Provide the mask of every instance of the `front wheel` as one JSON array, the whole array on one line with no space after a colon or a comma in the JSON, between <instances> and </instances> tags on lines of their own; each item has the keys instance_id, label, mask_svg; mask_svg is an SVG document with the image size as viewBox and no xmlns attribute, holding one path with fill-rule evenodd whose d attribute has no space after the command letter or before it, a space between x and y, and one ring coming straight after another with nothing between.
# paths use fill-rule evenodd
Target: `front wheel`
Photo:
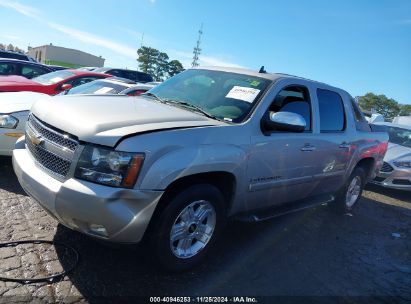
<instances>
[{"instance_id":1,"label":"front wheel","mask_svg":"<svg viewBox=\"0 0 411 304\"><path fill-rule=\"evenodd\" d=\"M361 196L366 180L366 173L362 167L355 168L350 177L346 183L338 193L335 202L329 203L329 207L334 211L338 213L346 213L351 211L355 206Z\"/></svg>"},{"instance_id":2,"label":"front wheel","mask_svg":"<svg viewBox=\"0 0 411 304\"><path fill-rule=\"evenodd\" d=\"M156 220L153 233L150 238L152 248L155 253L158 260L165 269L172 271L182 271L191 268L200 262L213 246L222 227L224 220L224 198L220 191L214 186L206 184L202 184L189 187L169 200L165 202L166 206Z\"/></svg>"}]
</instances>

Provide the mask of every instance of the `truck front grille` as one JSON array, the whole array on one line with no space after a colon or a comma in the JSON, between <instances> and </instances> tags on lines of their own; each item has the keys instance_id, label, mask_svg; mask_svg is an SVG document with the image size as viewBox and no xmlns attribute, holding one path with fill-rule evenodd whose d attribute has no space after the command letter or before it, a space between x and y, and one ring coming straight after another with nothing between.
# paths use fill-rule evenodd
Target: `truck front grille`
<instances>
[{"instance_id":1,"label":"truck front grille","mask_svg":"<svg viewBox=\"0 0 411 304\"><path fill-rule=\"evenodd\" d=\"M386 162L384 162L382 168L381 167L380 172L387 172L385 173L392 172L394 170L392 166Z\"/></svg>"},{"instance_id":2,"label":"truck front grille","mask_svg":"<svg viewBox=\"0 0 411 304\"><path fill-rule=\"evenodd\" d=\"M30 115L26 129L26 145L31 154L36 162L36 164L50 173L50 174L62 179L66 178L67 175L71 166L75 151L79 145L77 140L73 139L71 135L62 133L61 131L56 130L42 122L33 115Z\"/></svg>"}]
</instances>

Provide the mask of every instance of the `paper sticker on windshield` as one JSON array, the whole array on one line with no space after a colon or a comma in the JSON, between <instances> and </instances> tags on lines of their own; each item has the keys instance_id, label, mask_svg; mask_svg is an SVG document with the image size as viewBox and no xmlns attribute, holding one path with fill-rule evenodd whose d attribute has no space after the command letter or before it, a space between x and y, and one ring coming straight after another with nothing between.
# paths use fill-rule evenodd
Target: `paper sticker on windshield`
<instances>
[{"instance_id":1,"label":"paper sticker on windshield","mask_svg":"<svg viewBox=\"0 0 411 304\"><path fill-rule=\"evenodd\" d=\"M113 88L109 87L103 87L94 92L94 94L105 94L113 90Z\"/></svg>"},{"instance_id":2,"label":"paper sticker on windshield","mask_svg":"<svg viewBox=\"0 0 411 304\"><path fill-rule=\"evenodd\" d=\"M234 86L228 93L225 98L231 98L245 101L251 103L252 103L258 94L259 94L260 90L252 88L239 86Z\"/></svg>"}]
</instances>

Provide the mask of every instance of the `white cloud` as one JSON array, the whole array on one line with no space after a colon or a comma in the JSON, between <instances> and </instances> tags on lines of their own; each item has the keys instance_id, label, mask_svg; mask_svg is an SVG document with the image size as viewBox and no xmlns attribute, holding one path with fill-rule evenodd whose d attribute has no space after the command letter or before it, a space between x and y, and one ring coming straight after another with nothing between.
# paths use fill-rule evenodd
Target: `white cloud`
<instances>
[{"instance_id":1,"label":"white cloud","mask_svg":"<svg viewBox=\"0 0 411 304\"><path fill-rule=\"evenodd\" d=\"M6 7L26 16L36 20L45 24L49 27L70 37L81 42L94 45L108 49L115 53L126 57L127 58L135 60L137 56L136 50L140 45L143 33L138 32L131 29L119 26L117 27L136 39L136 46L132 47L94 34L56 23L44 21L41 17L40 12L36 9L27 5L23 5L17 2L8 0L0 0L0 6ZM205 66L221 66L242 68L243 66L226 59L221 56L214 56L205 54L207 55L200 55L199 64ZM170 49L165 51L170 55L170 59L177 59L182 63L185 68L191 67L193 54L188 52L179 51ZM149 44L160 44L160 42L154 38L144 35L144 41L149 40ZM155 3L157 0L150 0L151 3Z\"/></svg>"},{"instance_id":2,"label":"white cloud","mask_svg":"<svg viewBox=\"0 0 411 304\"><path fill-rule=\"evenodd\" d=\"M48 26L69 36L73 38L82 42L92 44L103 47L122 55L135 59L137 55L136 52L136 48L131 47L99 36L86 32L82 31L69 27L54 23L47 23Z\"/></svg>"},{"instance_id":3,"label":"white cloud","mask_svg":"<svg viewBox=\"0 0 411 304\"><path fill-rule=\"evenodd\" d=\"M5 35L1 35L1 37L11 40L21 40L21 38L19 36L6 34Z\"/></svg>"},{"instance_id":4,"label":"white cloud","mask_svg":"<svg viewBox=\"0 0 411 304\"><path fill-rule=\"evenodd\" d=\"M20 4L21 3L5 0L0 0L0 6L1 6L12 9L18 12L19 13L32 18L39 19L38 14L39 16L39 11L36 9L32 7Z\"/></svg>"},{"instance_id":5,"label":"white cloud","mask_svg":"<svg viewBox=\"0 0 411 304\"><path fill-rule=\"evenodd\" d=\"M225 59L220 56L200 55L199 58L199 64L202 66L221 66L228 67L243 68L245 67L238 64ZM188 52L183 52L176 50L170 50L170 54L175 56L171 56L169 57L174 57L184 64L182 65L186 68L191 67L192 60L193 56L193 54Z\"/></svg>"}]
</instances>

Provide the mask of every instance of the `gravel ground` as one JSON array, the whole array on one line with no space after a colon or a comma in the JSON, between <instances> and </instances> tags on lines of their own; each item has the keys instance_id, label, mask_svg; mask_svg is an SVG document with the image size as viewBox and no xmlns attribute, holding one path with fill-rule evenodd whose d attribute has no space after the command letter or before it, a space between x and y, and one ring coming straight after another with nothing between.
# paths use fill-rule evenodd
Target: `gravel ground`
<instances>
[{"instance_id":1,"label":"gravel ground","mask_svg":"<svg viewBox=\"0 0 411 304\"><path fill-rule=\"evenodd\" d=\"M10 159L0 159L0 243L15 240L40 239L61 241L74 247L80 253L80 262L75 270L63 279L54 283L22 284L0 281L0 303L8 303L12 301L32 302L97 302L110 300L117 303L120 297L138 297L148 302L150 296L241 296L256 297L261 302L298 302L351 303L355 302L398 303L411 303L411 193L389 190L369 185L353 213L341 216L333 215L323 206L261 223L250 224L240 223L229 224L212 257L202 265L192 271L181 274L169 274L162 272L151 258L150 252L144 245L111 247L69 230L60 225L23 192L14 176ZM0 249L0 275L31 277L54 273L68 268L72 262L59 247L55 250L46 245L27 245Z\"/></svg>"}]
</instances>

